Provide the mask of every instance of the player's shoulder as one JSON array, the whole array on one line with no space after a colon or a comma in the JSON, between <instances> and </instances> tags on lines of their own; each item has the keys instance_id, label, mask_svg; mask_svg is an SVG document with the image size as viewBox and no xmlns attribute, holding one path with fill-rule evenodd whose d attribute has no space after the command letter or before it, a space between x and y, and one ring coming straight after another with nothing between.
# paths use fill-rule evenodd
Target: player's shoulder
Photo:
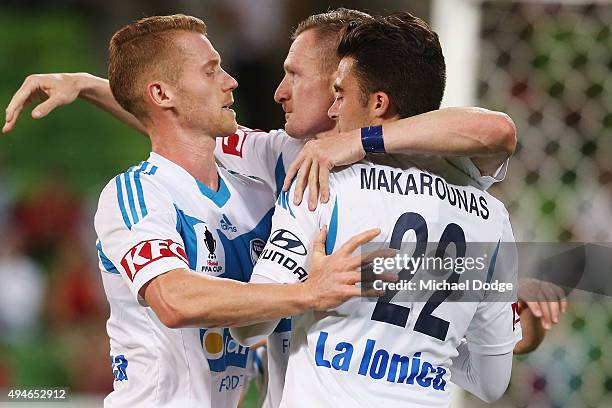
<instances>
[{"instance_id":1,"label":"player's shoulder","mask_svg":"<svg viewBox=\"0 0 612 408\"><path fill-rule=\"evenodd\" d=\"M238 127L238 131L242 131L244 133L254 137L272 137L276 136L284 138L291 138L284 129L279 129L265 130L257 129L239 125Z\"/></svg>"},{"instance_id":2,"label":"player's shoulder","mask_svg":"<svg viewBox=\"0 0 612 408\"><path fill-rule=\"evenodd\" d=\"M287 133L282 129L271 130L267 131L239 125L236 131L232 134L216 140L216 145L217 149L220 153L242 157L245 148L250 144L266 142L272 142L281 143L291 139Z\"/></svg>"},{"instance_id":3,"label":"player's shoulder","mask_svg":"<svg viewBox=\"0 0 612 408\"><path fill-rule=\"evenodd\" d=\"M122 217L126 220L126 224L135 224L148 213L148 208L155 206L164 201L171 202L171 194L162 176L164 171L149 161L143 161L112 177L102 190L99 198L96 216L113 215L120 213Z\"/></svg>"},{"instance_id":4,"label":"player's shoulder","mask_svg":"<svg viewBox=\"0 0 612 408\"><path fill-rule=\"evenodd\" d=\"M162 186L162 179L160 176L163 172L155 165L148 161L141 161L140 163L133 165L112 177L106 184L102 191L102 195L111 194L117 195L123 193L129 194L131 192L137 192L141 188L150 188L155 185Z\"/></svg>"},{"instance_id":5,"label":"player's shoulder","mask_svg":"<svg viewBox=\"0 0 612 408\"><path fill-rule=\"evenodd\" d=\"M378 160L374 161L366 157L366 158L358 162L348 166L334 168L330 174L330 188L356 180L360 180L364 177L371 177L371 173L376 169L395 169L398 167L395 162L383 161Z\"/></svg>"},{"instance_id":6,"label":"player's shoulder","mask_svg":"<svg viewBox=\"0 0 612 408\"><path fill-rule=\"evenodd\" d=\"M493 183L490 176L482 176L479 169L473 163L470 158L464 157L459 158L443 158L439 163L446 173L448 182L460 185L485 198L489 209L491 213L496 215L503 219L509 218L509 214L503 202L489 192L488 189Z\"/></svg>"},{"instance_id":7,"label":"player's shoulder","mask_svg":"<svg viewBox=\"0 0 612 408\"><path fill-rule=\"evenodd\" d=\"M484 195L485 195L491 211L495 214L506 223L510 223L510 216L508 210L503 202L491 194L487 191L483 191Z\"/></svg>"}]
</instances>

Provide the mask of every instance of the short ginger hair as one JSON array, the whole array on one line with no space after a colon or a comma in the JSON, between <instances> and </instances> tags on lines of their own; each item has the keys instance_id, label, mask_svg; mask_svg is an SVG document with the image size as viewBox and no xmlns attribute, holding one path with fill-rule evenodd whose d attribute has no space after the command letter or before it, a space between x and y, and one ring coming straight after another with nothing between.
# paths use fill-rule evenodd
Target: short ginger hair
<instances>
[{"instance_id":1,"label":"short ginger hair","mask_svg":"<svg viewBox=\"0 0 612 408\"><path fill-rule=\"evenodd\" d=\"M117 31L110 40L109 51L108 79L113 96L122 107L142 121L149 119L144 98L144 92L147 82L153 79L165 80L171 83L177 83L181 73L181 50L174 40L175 34L179 31L190 31L206 35L206 26L204 22L196 17L179 14L174 15L146 17L128 25Z\"/></svg>"}]
</instances>

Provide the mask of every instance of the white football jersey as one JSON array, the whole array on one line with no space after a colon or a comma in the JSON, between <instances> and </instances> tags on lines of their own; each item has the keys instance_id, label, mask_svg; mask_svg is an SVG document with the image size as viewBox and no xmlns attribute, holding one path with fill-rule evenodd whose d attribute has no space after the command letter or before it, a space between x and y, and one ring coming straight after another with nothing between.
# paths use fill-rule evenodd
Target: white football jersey
<instances>
[{"instance_id":1,"label":"white football jersey","mask_svg":"<svg viewBox=\"0 0 612 408\"><path fill-rule=\"evenodd\" d=\"M151 153L149 159L112 179L101 194L95 221L103 283L111 310L107 328L110 339L111 362L115 377L114 390L105 400L105 405L116 407L150 406L211 407L236 407L243 387L249 350L233 340L227 328L192 328L170 329L163 325L139 293L144 284L159 275L177 268L186 268L211 276L247 281L269 235L273 205L273 192L264 182L219 168L219 191L212 191L193 177L183 168L158 154Z\"/></svg>"},{"instance_id":2,"label":"white football jersey","mask_svg":"<svg viewBox=\"0 0 612 408\"><path fill-rule=\"evenodd\" d=\"M450 404L449 386L451 361L462 338L466 338L472 352L491 354L510 353L521 336L511 302L492 302L488 295L475 303L442 301L438 304L421 302L374 302L355 298L328 312L308 312L293 318L291 349L281 406L352 407L356 406L415 407L446 406ZM378 227L382 232L377 241L438 242L443 235L454 242L490 242L489 274L502 264L516 274L514 251L495 251L496 243L514 241L506 209L503 204L482 190L482 185L468 176L466 171L442 159L431 159L410 167L389 157L377 159L377 163L384 161L390 165L363 162L334 173L330 179L331 200L312 213L305 205L295 206L292 201L293 188L277 197L272 233L253 273L252 280L285 283L304 281L308 277L307 262L311 242L323 225L328 225L326 249L329 254L353 236L368 229Z\"/></svg>"},{"instance_id":3,"label":"white football jersey","mask_svg":"<svg viewBox=\"0 0 612 408\"><path fill-rule=\"evenodd\" d=\"M274 130L267 132L239 126L238 130L232 135L217 139L215 154L216 161L224 167L242 174L258 177L273 188L276 198L282 187L287 169L303 148L304 140L291 138L284 130Z\"/></svg>"},{"instance_id":4,"label":"white football jersey","mask_svg":"<svg viewBox=\"0 0 612 408\"><path fill-rule=\"evenodd\" d=\"M265 132L240 126L235 134L217 140L215 158L222 166L240 173L261 178L274 192L276 197L280 193L286 174L286 170L300 152L304 144L304 140L291 138L284 130L276 130ZM274 408L279 406L284 385L285 373L288 361L289 353L291 318L281 320L276 330L267 338L268 382L267 392L262 407L267 408Z\"/></svg>"},{"instance_id":5,"label":"white football jersey","mask_svg":"<svg viewBox=\"0 0 612 408\"><path fill-rule=\"evenodd\" d=\"M280 193L287 169L302 149L305 139L293 139L283 130L276 130L265 132L240 126L236 133L222 139L217 139L215 154L217 161L223 166L243 174L247 174L261 178L273 188L277 197ZM269 375L268 390L264 401L263 408L271 408L279 406L284 386L285 373L288 362L291 324L290 319L284 319L277 328L268 338L268 365ZM469 158L461 157L455 157L447 159L450 165L455 167L476 182L480 189L488 189L492 184L503 180L507 170L508 161L504 162L493 176L482 176L477 168Z\"/></svg>"}]
</instances>

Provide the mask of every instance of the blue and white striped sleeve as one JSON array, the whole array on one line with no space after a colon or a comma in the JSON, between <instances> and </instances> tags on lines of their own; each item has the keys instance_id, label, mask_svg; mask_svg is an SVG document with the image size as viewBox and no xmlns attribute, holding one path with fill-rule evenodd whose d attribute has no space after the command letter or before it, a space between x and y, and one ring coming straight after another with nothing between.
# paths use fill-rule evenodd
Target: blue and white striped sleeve
<instances>
[{"instance_id":1,"label":"blue and white striped sleeve","mask_svg":"<svg viewBox=\"0 0 612 408\"><path fill-rule=\"evenodd\" d=\"M155 183L153 175L133 168L117 176L107 184L101 194L95 218L95 227L98 237L97 245L103 271L120 274L140 304L147 306L139 292L142 287L153 278L174 269L189 267L183 241L176 228L177 216L172 197L164 188Z\"/></svg>"}]
</instances>

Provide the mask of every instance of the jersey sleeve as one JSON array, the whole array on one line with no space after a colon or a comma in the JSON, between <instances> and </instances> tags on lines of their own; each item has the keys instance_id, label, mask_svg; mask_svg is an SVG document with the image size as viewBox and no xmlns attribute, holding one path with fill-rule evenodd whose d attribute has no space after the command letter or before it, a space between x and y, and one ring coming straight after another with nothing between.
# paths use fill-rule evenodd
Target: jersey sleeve
<instances>
[{"instance_id":1,"label":"jersey sleeve","mask_svg":"<svg viewBox=\"0 0 612 408\"><path fill-rule=\"evenodd\" d=\"M274 214L272 218L272 232L253 271L251 282L268 283L293 283L305 281L308 276L307 263L314 239L320 230L322 218L327 211L327 205L318 205L317 210L310 212L304 200L299 206L294 205L292 199L294 192L294 184L288 191L280 193L276 201Z\"/></svg>"},{"instance_id":2,"label":"jersey sleeve","mask_svg":"<svg viewBox=\"0 0 612 408\"><path fill-rule=\"evenodd\" d=\"M174 269L189 268L183 241L176 229L177 218L172 199L166 190L158 186L145 173L129 172L118 176L105 187L101 194L95 218L95 227L99 240L99 251L104 257L106 263L113 266L121 275L138 302L143 306L148 306L139 292L144 285L155 277Z\"/></svg>"},{"instance_id":3,"label":"jersey sleeve","mask_svg":"<svg viewBox=\"0 0 612 408\"><path fill-rule=\"evenodd\" d=\"M278 195L283 184L287 168L295 159L303 147L303 141L292 138L283 130L275 130L268 132L254 130L240 126L235 134L217 140L215 152L215 158L221 165L229 170L258 178L264 181Z\"/></svg>"},{"instance_id":4,"label":"jersey sleeve","mask_svg":"<svg viewBox=\"0 0 612 408\"><path fill-rule=\"evenodd\" d=\"M464 173L477 182L480 187L484 190L489 189L492 185L505 179L508 167L509 159L506 159L492 175L482 175L478 168L469 157L451 157L446 159L449 163Z\"/></svg>"},{"instance_id":5,"label":"jersey sleeve","mask_svg":"<svg viewBox=\"0 0 612 408\"><path fill-rule=\"evenodd\" d=\"M507 296L502 297L499 292L487 292L480 303L466 333L466 337L470 351L480 354L494 355L507 353L513 350L517 342L521 340L522 335L515 297L510 302ZM495 265L489 280L499 280L503 282L512 282L515 289L518 270L518 256L509 220L506 216L500 241L498 245L499 250L495 258ZM512 294L516 295L516 289Z\"/></svg>"}]
</instances>

